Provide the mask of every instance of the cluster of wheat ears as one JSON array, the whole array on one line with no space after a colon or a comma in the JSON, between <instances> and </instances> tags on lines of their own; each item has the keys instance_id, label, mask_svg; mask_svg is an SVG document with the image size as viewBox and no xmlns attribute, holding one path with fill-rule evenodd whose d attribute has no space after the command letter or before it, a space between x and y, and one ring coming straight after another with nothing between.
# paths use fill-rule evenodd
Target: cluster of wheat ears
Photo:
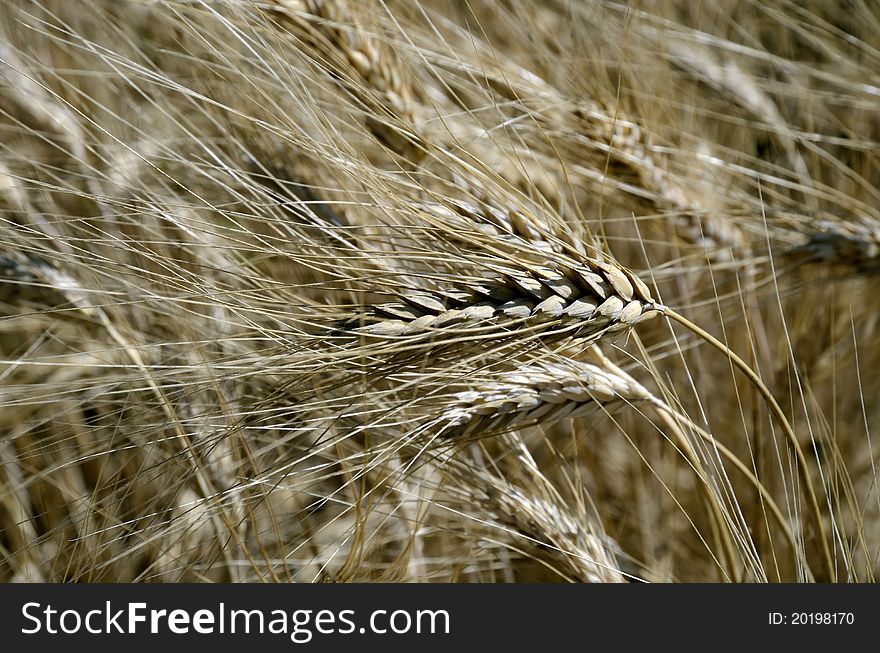
<instances>
[{"instance_id":1,"label":"cluster of wheat ears","mask_svg":"<svg viewBox=\"0 0 880 653\"><path fill-rule=\"evenodd\" d=\"M876 276L880 262L880 11L868 0L634 0L0 0L0 581L873 581L880 554L880 505L873 439L880 421Z\"/></svg>"}]
</instances>

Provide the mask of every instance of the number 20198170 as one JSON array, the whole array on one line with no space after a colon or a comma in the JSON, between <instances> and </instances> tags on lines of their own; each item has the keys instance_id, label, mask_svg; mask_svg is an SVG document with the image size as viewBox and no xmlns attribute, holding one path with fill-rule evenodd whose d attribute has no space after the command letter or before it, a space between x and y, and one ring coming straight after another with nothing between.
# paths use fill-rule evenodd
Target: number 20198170
<instances>
[{"instance_id":1,"label":"number 20198170","mask_svg":"<svg viewBox=\"0 0 880 653\"><path fill-rule=\"evenodd\" d=\"M850 612L796 612L785 614L778 612L770 612L768 615L768 623L771 625L852 625L854 622L854 613Z\"/></svg>"}]
</instances>

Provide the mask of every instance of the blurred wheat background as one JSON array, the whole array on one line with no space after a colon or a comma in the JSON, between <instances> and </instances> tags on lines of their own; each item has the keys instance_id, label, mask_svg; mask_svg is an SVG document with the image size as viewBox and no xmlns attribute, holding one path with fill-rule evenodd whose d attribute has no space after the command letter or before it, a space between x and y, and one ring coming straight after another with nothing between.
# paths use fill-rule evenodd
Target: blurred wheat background
<instances>
[{"instance_id":1,"label":"blurred wheat background","mask_svg":"<svg viewBox=\"0 0 880 653\"><path fill-rule=\"evenodd\" d=\"M880 554L880 494L877 487L880 233L880 7L872 0L467 0L0 0L0 581L136 581L685 582L874 581Z\"/></svg>"}]
</instances>

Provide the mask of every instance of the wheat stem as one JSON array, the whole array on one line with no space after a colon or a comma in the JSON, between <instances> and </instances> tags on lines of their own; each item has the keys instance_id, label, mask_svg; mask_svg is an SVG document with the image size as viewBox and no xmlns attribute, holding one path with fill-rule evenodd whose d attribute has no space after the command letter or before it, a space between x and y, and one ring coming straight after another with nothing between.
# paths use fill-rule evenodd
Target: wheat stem
<instances>
[{"instance_id":1,"label":"wheat stem","mask_svg":"<svg viewBox=\"0 0 880 653\"><path fill-rule=\"evenodd\" d=\"M831 578L835 577L835 569L827 539L817 497L812 482L808 463L791 425L775 398L766 385L750 366L728 347L702 328L668 307L663 307L662 314L681 324L728 357L732 364L746 376L765 400L782 428L784 433L796 456L815 521L827 569Z\"/></svg>"}]
</instances>

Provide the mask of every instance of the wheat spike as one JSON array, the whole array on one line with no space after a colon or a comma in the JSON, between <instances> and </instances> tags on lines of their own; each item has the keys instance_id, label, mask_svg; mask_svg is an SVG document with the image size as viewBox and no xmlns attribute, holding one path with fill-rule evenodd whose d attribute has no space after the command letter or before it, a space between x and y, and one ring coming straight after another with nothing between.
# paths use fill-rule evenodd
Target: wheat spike
<instances>
[{"instance_id":1,"label":"wheat spike","mask_svg":"<svg viewBox=\"0 0 880 653\"><path fill-rule=\"evenodd\" d=\"M531 327L548 336L568 335L588 341L624 331L659 314L660 306L652 297L646 285L631 272L617 265L586 257L580 262L556 256L557 265L516 268L504 263L491 263L490 267L498 275L483 282L465 283L445 290L403 294L398 301L372 306L368 313L346 323L342 326L364 336L387 337L439 335L453 327L465 328L489 322L496 328Z\"/></svg>"},{"instance_id":2,"label":"wheat spike","mask_svg":"<svg viewBox=\"0 0 880 653\"><path fill-rule=\"evenodd\" d=\"M852 270L858 273L876 272L880 266L880 226L865 220L833 221L825 220L818 223L819 230L806 234L806 242L790 250L789 254L794 260L807 263L822 263L835 265Z\"/></svg>"},{"instance_id":3,"label":"wheat spike","mask_svg":"<svg viewBox=\"0 0 880 653\"><path fill-rule=\"evenodd\" d=\"M424 154L423 142L417 132L418 115L417 94L409 80L409 75L393 48L379 36L371 34L346 0L271 0L270 6L275 9L273 15L285 17L284 24L296 33L309 48L313 49L316 61L325 66L341 87L364 108L366 126L380 142L411 161L418 161Z\"/></svg>"},{"instance_id":4,"label":"wheat spike","mask_svg":"<svg viewBox=\"0 0 880 653\"><path fill-rule=\"evenodd\" d=\"M563 359L558 361L536 361L502 373L472 388L455 394L453 403L442 418L444 436L459 437L496 433L502 430L533 424L548 426L561 419L579 417L613 404L623 404L649 400L652 396L632 378L595 364Z\"/></svg>"},{"instance_id":5,"label":"wheat spike","mask_svg":"<svg viewBox=\"0 0 880 653\"><path fill-rule=\"evenodd\" d=\"M515 465L510 475L482 469L477 478L473 466L481 463L444 456L439 459L448 480L440 490L456 498L456 502L466 501L477 506L493 523L501 526L501 532L509 535L518 549L531 544L544 554L565 563L564 577L571 576L579 582L623 582L624 578L616 559L619 547L612 539L603 533L600 525L589 515L581 513L583 506L565 500L550 480L542 473L522 440L514 434L503 436L505 450L515 452Z\"/></svg>"}]
</instances>

